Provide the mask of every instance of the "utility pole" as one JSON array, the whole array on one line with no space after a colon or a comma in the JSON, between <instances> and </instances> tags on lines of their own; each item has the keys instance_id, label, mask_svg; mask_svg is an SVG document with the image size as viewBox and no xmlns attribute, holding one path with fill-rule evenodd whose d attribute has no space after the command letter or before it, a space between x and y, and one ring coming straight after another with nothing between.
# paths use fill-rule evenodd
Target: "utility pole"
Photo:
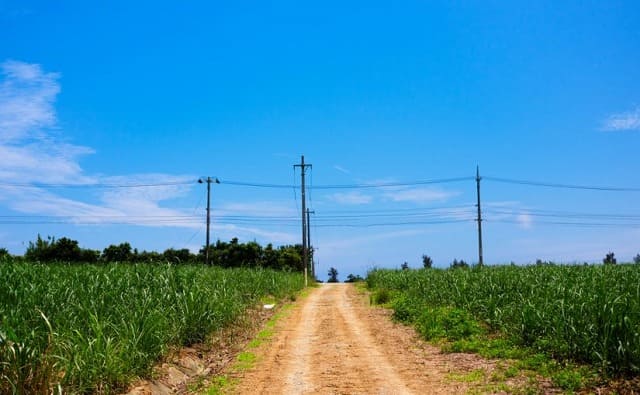
<instances>
[{"instance_id":1,"label":"utility pole","mask_svg":"<svg viewBox=\"0 0 640 395\"><path fill-rule=\"evenodd\" d=\"M211 187L211 183L214 182L219 185L220 181L216 178L207 177L206 179L200 178L197 183L207 183L207 198L206 221L206 234L205 257L205 263L209 266L209 256L210 234L210 201Z\"/></svg>"},{"instance_id":2,"label":"utility pole","mask_svg":"<svg viewBox=\"0 0 640 395\"><path fill-rule=\"evenodd\" d=\"M301 157L301 163L297 165L294 165L294 167L301 167L301 190L302 210L301 214L302 220L302 237L303 257L303 262L305 277L305 286L307 281L308 265L307 235L306 212L306 206L305 183L305 172L307 167L313 166L309 164L305 164L304 159L304 154Z\"/></svg>"},{"instance_id":3,"label":"utility pole","mask_svg":"<svg viewBox=\"0 0 640 395\"><path fill-rule=\"evenodd\" d=\"M315 267L313 263L313 248L311 247L310 224L310 214L315 214L315 211L307 208L306 211L306 224L307 242L307 246L309 253L309 261L311 269L311 275L314 280L315 280Z\"/></svg>"},{"instance_id":4,"label":"utility pole","mask_svg":"<svg viewBox=\"0 0 640 395\"><path fill-rule=\"evenodd\" d=\"M477 212L478 234L478 246L479 262L479 266L483 266L483 258L482 237L482 224L481 209L480 188L480 184L481 178L479 174L479 166L477 166L476 180L477 186Z\"/></svg>"}]
</instances>

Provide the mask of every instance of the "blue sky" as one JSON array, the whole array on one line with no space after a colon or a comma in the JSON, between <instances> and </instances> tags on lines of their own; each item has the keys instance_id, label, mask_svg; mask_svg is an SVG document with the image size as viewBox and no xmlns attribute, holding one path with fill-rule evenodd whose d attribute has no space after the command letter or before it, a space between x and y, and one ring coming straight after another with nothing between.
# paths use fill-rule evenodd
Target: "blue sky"
<instances>
[{"instance_id":1,"label":"blue sky","mask_svg":"<svg viewBox=\"0 0 640 395\"><path fill-rule=\"evenodd\" d=\"M598 261L610 250L627 262L640 250L639 172L640 122L640 5L632 1L449 2L271 2L49 2L0 0L0 245L19 255L38 234L76 238L83 247L99 249L124 240L141 249L198 248L204 243L205 186L194 182L201 176L217 176L223 183L212 186L212 237L279 244L299 242L300 172L292 167L303 156L314 166L308 176L313 239L321 274L334 265L342 275L365 272L372 267L419 266L421 254L431 255L437 266L446 267L454 258L477 262L477 238L474 217L476 165L481 171L485 262ZM559 188L500 182L490 177L558 184L630 188L623 191ZM237 186L228 181L289 185L283 188ZM385 187L324 189L330 185L381 185ZM419 181L459 178L463 181L427 184Z\"/></svg>"}]
</instances>

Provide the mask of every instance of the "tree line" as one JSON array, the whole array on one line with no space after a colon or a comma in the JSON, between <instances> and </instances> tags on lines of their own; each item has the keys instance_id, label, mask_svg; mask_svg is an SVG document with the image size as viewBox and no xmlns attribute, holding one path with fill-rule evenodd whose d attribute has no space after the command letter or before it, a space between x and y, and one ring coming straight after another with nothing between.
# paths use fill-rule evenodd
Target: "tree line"
<instances>
[{"instance_id":1,"label":"tree line","mask_svg":"<svg viewBox=\"0 0 640 395\"><path fill-rule=\"evenodd\" d=\"M26 261L46 263L57 262L80 263L157 263L186 264L204 263L206 250L203 246L196 255L186 248L180 249L170 248L161 253L154 251L140 251L126 242L110 245L101 251L82 248L77 241L66 237L58 238L49 236L45 238L38 235L36 241L30 242L22 258ZM254 241L241 243L236 237L228 242L218 241L209 247L209 260L210 264L222 267L259 267L299 271L303 269L301 245L287 245L275 247L270 243L264 247ZM0 258L11 256L6 249L0 247Z\"/></svg>"},{"instance_id":2,"label":"tree line","mask_svg":"<svg viewBox=\"0 0 640 395\"><path fill-rule=\"evenodd\" d=\"M454 259L449 265L449 268L453 269L457 269L461 268L465 269L471 267L468 263L463 260ZM602 263L606 265L609 264L617 265L617 259L614 252L609 251L602 260ZM433 261L431 257L423 253L422 259L423 268L428 269L433 268ZM538 258L535 262L536 265L555 265L556 263L552 261L545 261ZM640 264L640 254L636 254L633 258L633 264ZM399 267L403 270L408 270L410 265L406 261ZM589 263L585 262L583 263L586 265Z\"/></svg>"}]
</instances>

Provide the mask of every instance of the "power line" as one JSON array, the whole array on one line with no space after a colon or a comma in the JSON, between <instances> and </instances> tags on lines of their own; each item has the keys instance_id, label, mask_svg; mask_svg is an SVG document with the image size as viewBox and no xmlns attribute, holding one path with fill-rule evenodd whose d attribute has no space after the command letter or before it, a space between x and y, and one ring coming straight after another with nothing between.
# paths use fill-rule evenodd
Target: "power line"
<instances>
[{"instance_id":1,"label":"power line","mask_svg":"<svg viewBox=\"0 0 640 395\"><path fill-rule=\"evenodd\" d=\"M467 213L472 214L471 207L466 207L468 210L427 210L420 212L402 212L394 213L393 210L380 210L379 212L367 211L362 212L358 211L351 212L343 211L335 214L317 215L313 218L322 219L342 219L386 217L414 217L435 216L454 215ZM188 219L201 220L200 215L90 215L0 215L0 219L5 218L5 219L68 218L84 218L107 219L134 219L138 220L143 219L151 220L155 219L164 220L179 220ZM221 219L270 220L300 220L296 215L253 215L231 214L223 214L219 213L211 216L212 218Z\"/></svg>"},{"instance_id":2,"label":"power line","mask_svg":"<svg viewBox=\"0 0 640 395\"><path fill-rule=\"evenodd\" d=\"M90 216L76 217L18 216L0 216L0 224L23 225L42 225L46 224L75 225L194 225L202 224L202 219L197 217L94 217ZM424 216L414 214L407 216L392 217L382 222L371 222L365 220L378 218L376 216L337 218L318 216L314 222L314 228L363 228L397 226L427 225L459 223L477 221L473 214L469 212L459 218L451 218L444 215L436 216L432 215ZM536 221L535 224L548 225L556 225L580 227L601 227L636 228L640 227L640 218L634 217L624 218L620 221L614 217L593 217L576 218L559 216L559 220L544 220ZM230 218L222 216L215 219L216 223L221 224L244 225L258 224L266 226L291 227L299 227L298 218L291 218L238 216ZM492 223L507 223L518 224L522 222L514 219L494 218L490 216L482 220ZM608 220L608 222L596 221L588 221L590 218ZM565 217L568 221L562 221ZM585 218L586 221L578 221Z\"/></svg>"},{"instance_id":3,"label":"power line","mask_svg":"<svg viewBox=\"0 0 640 395\"><path fill-rule=\"evenodd\" d=\"M292 184L280 184L262 183L250 182L240 181L222 180L221 178L220 183L224 185L241 186L247 187L270 188L277 188L284 189L295 188L296 186Z\"/></svg>"},{"instance_id":4,"label":"power line","mask_svg":"<svg viewBox=\"0 0 640 395\"><path fill-rule=\"evenodd\" d=\"M332 185L320 185L313 188L317 189L348 189L371 188L393 187L410 186L451 183L465 181L474 180L474 177L460 177L456 178L441 179L427 180L421 180L405 182L394 182L378 183L356 184Z\"/></svg>"},{"instance_id":5,"label":"power line","mask_svg":"<svg viewBox=\"0 0 640 395\"><path fill-rule=\"evenodd\" d=\"M194 184L197 181L182 181L178 182L151 183L137 184L110 184L104 183L82 184L66 184L44 183L0 183L0 186L5 187L30 188L106 188L104 189L113 188L130 188L153 187L173 186Z\"/></svg>"},{"instance_id":6,"label":"power line","mask_svg":"<svg viewBox=\"0 0 640 395\"><path fill-rule=\"evenodd\" d=\"M183 243L183 248L186 248L191 241L198 235L201 233L201 229L197 229L187 241Z\"/></svg>"},{"instance_id":7,"label":"power line","mask_svg":"<svg viewBox=\"0 0 640 395\"><path fill-rule=\"evenodd\" d=\"M314 217L314 228L361 228L447 224L474 221L480 221L480 215L474 218L474 210L479 208L479 201L478 206L469 204L453 206L348 211L344 210L325 211ZM640 228L640 214L626 213L590 213L554 210L530 209L511 209L503 207L494 207L484 204L482 212L482 222L488 220L493 223L522 223L508 216L526 215L537 218L535 224L579 227ZM151 215L147 216L113 215L78 215L56 216L34 215L0 215L0 224L23 225L57 224L82 225L194 226L203 222L202 218L195 214L202 201L199 201L192 215ZM474 177L464 177L394 182L314 185L312 170L308 187L309 206L313 206L312 190L388 188L450 183L475 180L479 189L479 173ZM286 210L277 215L241 215L236 210L220 209L215 216L215 223L229 225L249 225L287 227L296 226L299 217L287 214ZM195 184L192 180L152 183L89 183L85 184L41 183L0 183L0 187L31 188L142 188L175 186ZM584 185L542 182L528 180L483 176L481 179L500 183L515 184L538 187L617 192L640 192L640 188ZM300 211L297 198L297 191L303 184L297 182L294 165L292 184L260 183L232 180L220 180L221 185L258 188L292 189L297 212Z\"/></svg>"},{"instance_id":8,"label":"power line","mask_svg":"<svg viewBox=\"0 0 640 395\"><path fill-rule=\"evenodd\" d=\"M137 218L118 219L114 218L103 220L89 217L77 218L7 218L6 216L0 219L0 224L13 225L93 225L97 226L106 225L197 225L202 223L201 218L189 219L173 218L163 219L153 218L143 219ZM471 223L477 220L470 212L465 218L430 217L418 217L413 220L409 218L395 218L388 221L375 222L352 220L346 221L318 217L314 223L314 228L369 228L376 227L428 225L462 223ZM535 225L553 225L577 227L639 228L640 228L640 220L628 220L620 222L582 221L571 221L570 217L567 221L544 220L536 221ZM257 225L298 228L298 219L279 220L268 218L259 219L255 218L216 218L216 223L227 225ZM522 222L515 219L493 218L483 218L484 222L495 223L519 224Z\"/></svg>"},{"instance_id":9,"label":"power line","mask_svg":"<svg viewBox=\"0 0 640 395\"><path fill-rule=\"evenodd\" d=\"M319 224L315 226L320 227L333 227L337 228L341 227L358 228L382 227L391 226L423 225L445 224L460 223L466 222L468 223L476 220L473 218L466 219L455 219L445 220L423 221L416 221L394 222L379 223L363 224Z\"/></svg>"},{"instance_id":10,"label":"power line","mask_svg":"<svg viewBox=\"0 0 640 395\"><path fill-rule=\"evenodd\" d=\"M518 184L523 185L544 187L553 188L573 189L584 190L608 191L613 192L640 192L640 188L628 187L591 186L559 183L552 183L524 180L495 177L483 176L483 179L498 182L512 184Z\"/></svg>"},{"instance_id":11,"label":"power line","mask_svg":"<svg viewBox=\"0 0 640 395\"><path fill-rule=\"evenodd\" d=\"M121 219L136 220L185 220L194 219L201 220L200 216L191 215L161 216L146 216L124 215L48 215L0 215L0 219L29 219L33 218L50 219L75 218L112 219L113 220Z\"/></svg>"},{"instance_id":12,"label":"power line","mask_svg":"<svg viewBox=\"0 0 640 395\"><path fill-rule=\"evenodd\" d=\"M317 185L307 188L310 189L318 190L329 189L355 189L376 188L391 187L412 186L434 184L439 184L456 182L474 180L474 177L460 177L456 178L439 179L429 180L422 180L403 182L366 183L358 184L339 184ZM223 180L221 178L221 184L250 187L265 188L296 188L295 184L290 185L286 184L258 183L241 181Z\"/></svg>"},{"instance_id":13,"label":"power line","mask_svg":"<svg viewBox=\"0 0 640 395\"><path fill-rule=\"evenodd\" d=\"M525 209L519 210L491 209L487 209L486 211L492 214L517 215L528 215L534 217L572 218L581 219L599 219L622 220L640 220L640 214L613 214L591 213L585 213L561 211Z\"/></svg>"},{"instance_id":14,"label":"power line","mask_svg":"<svg viewBox=\"0 0 640 395\"><path fill-rule=\"evenodd\" d=\"M581 222L559 221L536 221L535 224L550 225L555 225L576 227L597 228L595 227L618 228L640 228L640 222L636 223L613 223L591 222ZM516 220L499 219L494 220L489 220L489 222L496 223L520 224L522 223Z\"/></svg>"},{"instance_id":15,"label":"power line","mask_svg":"<svg viewBox=\"0 0 640 395\"><path fill-rule=\"evenodd\" d=\"M424 220L444 220L466 218L473 219L475 209L472 205L431 208L413 209L351 211L336 211L316 215L314 223L327 225L344 224L366 224L370 220L382 219L388 222L403 223ZM27 224L48 223L143 223L147 224L156 223L202 223L201 215L54 215L26 215L0 215L0 223L23 223ZM633 222L640 222L640 214L622 213L594 213L532 209L515 209L493 208L489 207L483 210L491 222L510 221L499 216L512 216L525 215L533 217L565 219L570 220L588 220L613 221L618 224ZM211 216L216 222L228 224L236 223L276 225L297 223L300 219L294 215L272 215L264 214L252 215L219 213Z\"/></svg>"},{"instance_id":16,"label":"power line","mask_svg":"<svg viewBox=\"0 0 640 395\"><path fill-rule=\"evenodd\" d=\"M123 220L119 221L115 220L97 221L68 219L52 220L24 221L26 220L0 220L0 224L15 225L34 225L55 224L78 225L149 225L147 226L158 225L198 224L202 223L191 220L155 220L151 221L139 220Z\"/></svg>"},{"instance_id":17,"label":"power line","mask_svg":"<svg viewBox=\"0 0 640 395\"><path fill-rule=\"evenodd\" d=\"M203 219L196 215L141 215L137 216L115 215L59 215L55 216L37 215L0 215L0 223L25 224L57 223L64 224L137 224L200 224ZM385 224L403 224L430 221L448 221L452 219L471 218L472 210L463 210L408 212L395 213L391 212L358 212L323 215L316 215L314 223L324 226L340 226L344 225L363 226L373 226L377 224L370 221L383 219ZM296 216L278 215L260 215L218 214L212 217L216 223L225 224L256 224L282 226L295 224L300 220Z\"/></svg>"},{"instance_id":18,"label":"power line","mask_svg":"<svg viewBox=\"0 0 640 395\"><path fill-rule=\"evenodd\" d=\"M381 209L369 210L357 210L353 211L343 210L331 210L323 211L323 214L338 214L338 215L347 213L366 214L388 213L392 213L396 212L400 213L407 212L438 211L451 210L461 209L463 208L472 209L476 206L470 203L466 204L447 206L419 207L407 208Z\"/></svg>"},{"instance_id":19,"label":"power line","mask_svg":"<svg viewBox=\"0 0 640 395\"><path fill-rule=\"evenodd\" d=\"M128 184L106 183L86 183L82 184L74 183L30 183L0 182L0 187L33 188L118 188L134 188L157 187L188 185L195 184L197 180L154 183L132 183ZM402 187L435 184L442 184L476 180L472 175L468 177L461 177L425 180L419 180L395 182L362 183L352 184L336 184L312 185L307 189L316 190L339 189L360 189L392 187ZM484 180L502 183L554 188L622 192L640 192L640 188L632 187L620 187L572 184L566 183L553 183L519 179L514 179L501 177L483 176ZM295 182L291 184L263 183L233 180L221 180L220 183L225 185L247 187L285 189L298 187Z\"/></svg>"},{"instance_id":20,"label":"power line","mask_svg":"<svg viewBox=\"0 0 640 395\"><path fill-rule=\"evenodd\" d=\"M471 215L474 214L473 210L468 210L466 211L435 212L433 213L417 213L395 214L387 214L383 213L377 214L369 214L335 215L324 215L316 216L316 220L335 219L348 219L371 218L389 217L393 218L414 217L443 217L460 215L465 214Z\"/></svg>"}]
</instances>

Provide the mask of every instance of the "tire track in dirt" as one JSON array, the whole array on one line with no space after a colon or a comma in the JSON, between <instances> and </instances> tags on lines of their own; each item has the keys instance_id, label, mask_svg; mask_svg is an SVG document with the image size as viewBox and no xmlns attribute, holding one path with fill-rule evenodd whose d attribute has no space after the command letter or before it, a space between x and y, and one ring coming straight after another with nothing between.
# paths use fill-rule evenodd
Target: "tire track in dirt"
<instances>
[{"instance_id":1,"label":"tire track in dirt","mask_svg":"<svg viewBox=\"0 0 640 395\"><path fill-rule=\"evenodd\" d=\"M487 390L488 381L496 366L495 361L487 361L476 355L466 354L443 354L438 348L420 341L412 329L392 322L388 310L369 307L366 298L350 284L322 284L294 306L289 315L278 322L272 339L257 350L258 361L253 368L236 376L240 380L233 393L246 394L460 394L474 388L482 393L492 392ZM484 378L477 382L460 382L451 378L474 371L482 371Z\"/></svg>"},{"instance_id":2,"label":"tire track in dirt","mask_svg":"<svg viewBox=\"0 0 640 395\"><path fill-rule=\"evenodd\" d=\"M288 394L409 394L413 393L391 364L366 325L362 324L361 310L363 306L355 300L357 296L352 286L343 284L325 284L312 291L301 306L297 306L286 319L279 323L278 334L270 344L256 367L244 375L240 385L236 389L237 393Z\"/></svg>"},{"instance_id":3,"label":"tire track in dirt","mask_svg":"<svg viewBox=\"0 0 640 395\"><path fill-rule=\"evenodd\" d=\"M327 285L326 307L323 313L332 318L328 320L321 345L324 349L317 358L312 361L312 365L320 372L321 385L335 385L336 391L351 393L410 394L411 392L392 366L383 352L373 339L369 331L362 323L358 307L349 296L350 285ZM328 360L341 361L336 366L323 370L323 364Z\"/></svg>"}]
</instances>

